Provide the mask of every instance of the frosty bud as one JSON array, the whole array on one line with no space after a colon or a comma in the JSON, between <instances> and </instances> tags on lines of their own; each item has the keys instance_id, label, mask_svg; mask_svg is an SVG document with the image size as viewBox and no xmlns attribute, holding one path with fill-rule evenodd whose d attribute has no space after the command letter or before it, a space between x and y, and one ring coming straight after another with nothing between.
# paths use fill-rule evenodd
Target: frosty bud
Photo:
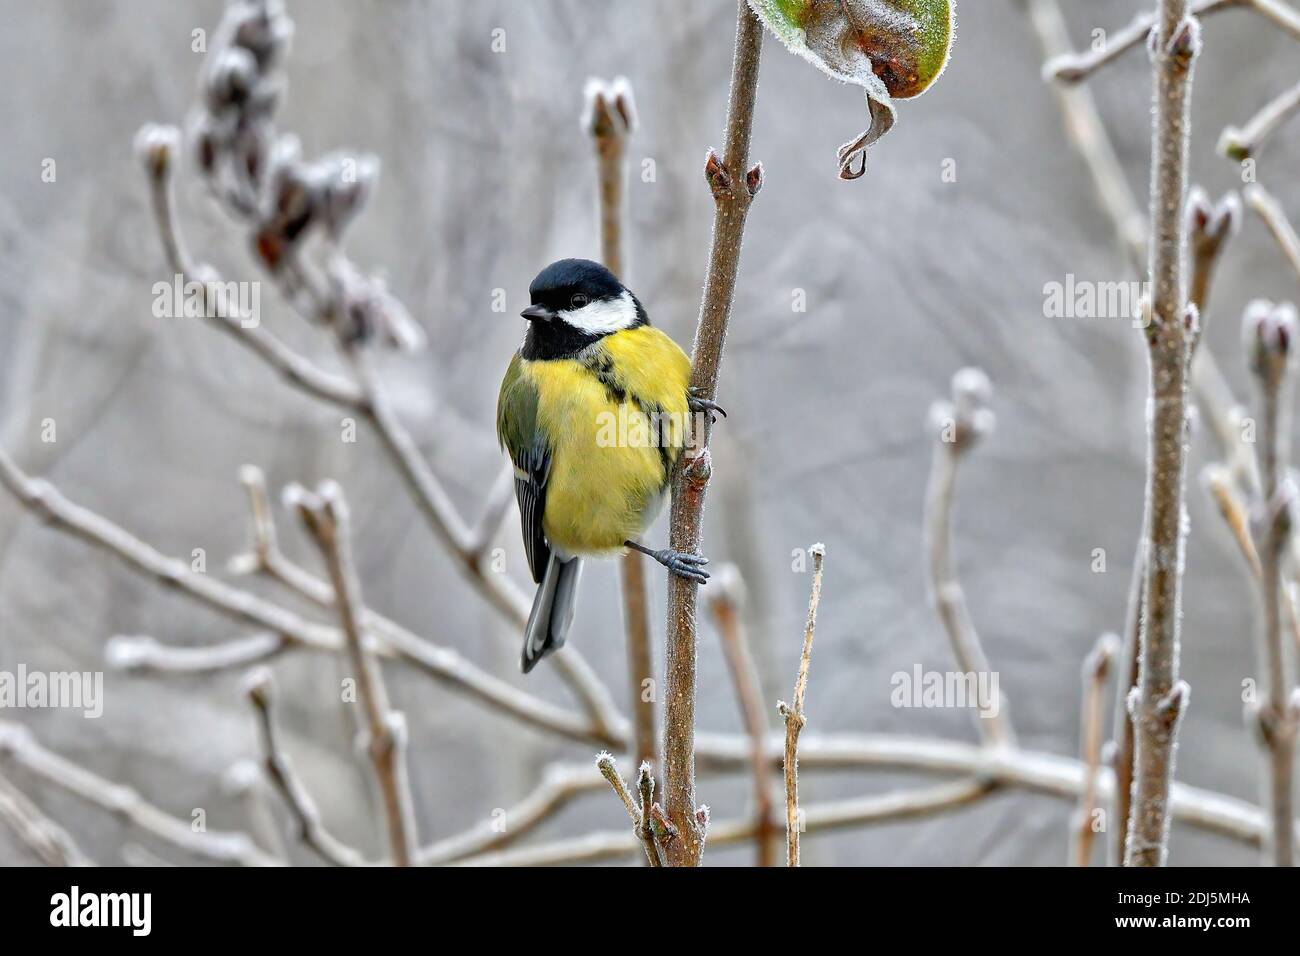
<instances>
[{"instance_id":1,"label":"frosty bud","mask_svg":"<svg viewBox=\"0 0 1300 956\"><path fill-rule=\"evenodd\" d=\"M250 97L258 76L258 67L255 59L249 51L239 47L230 47L217 52L206 82L206 93L209 106L213 112L219 112L246 102Z\"/></svg>"},{"instance_id":2,"label":"frosty bud","mask_svg":"<svg viewBox=\"0 0 1300 956\"><path fill-rule=\"evenodd\" d=\"M173 126L149 123L141 127L134 140L134 148L137 156L144 165L146 170L151 176L160 177L167 173L179 147L180 137L179 131Z\"/></svg>"},{"instance_id":3,"label":"frosty bud","mask_svg":"<svg viewBox=\"0 0 1300 956\"><path fill-rule=\"evenodd\" d=\"M1189 192L1187 203L1187 214L1188 230L1193 244L1206 239L1217 244L1236 233L1240 226L1242 218L1242 205L1240 197L1235 191L1228 191L1217 203L1213 202L1203 188L1195 185Z\"/></svg>"},{"instance_id":4,"label":"frosty bud","mask_svg":"<svg viewBox=\"0 0 1300 956\"><path fill-rule=\"evenodd\" d=\"M1296 310L1290 303L1274 304L1266 300L1254 300L1246 307L1243 317L1243 332L1250 369L1267 385L1275 385L1293 362L1297 320Z\"/></svg>"},{"instance_id":5,"label":"frosty bud","mask_svg":"<svg viewBox=\"0 0 1300 956\"><path fill-rule=\"evenodd\" d=\"M260 3L240 2L229 8L227 25L231 32L233 44L247 50L253 55L261 69L265 70L286 53L293 31L292 21L286 15L281 0L265 0Z\"/></svg>"}]
</instances>

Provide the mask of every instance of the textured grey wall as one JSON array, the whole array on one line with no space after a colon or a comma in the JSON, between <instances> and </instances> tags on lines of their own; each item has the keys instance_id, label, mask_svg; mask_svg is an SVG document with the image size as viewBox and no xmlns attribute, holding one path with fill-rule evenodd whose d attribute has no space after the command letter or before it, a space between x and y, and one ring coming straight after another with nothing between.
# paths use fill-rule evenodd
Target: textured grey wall
<instances>
[{"instance_id":1,"label":"textured grey wall","mask_svg":"<svg viewBox=\"0 0 1300 956\"><path fill-rule=\"evenodd\" d=\"M948 666L947 641L925 598L919 521L931 445L920 424L955 368L976 363L994 379L998 431L964 467L959 491L957 555L972 607L1026 745L1069 755L1077 751L1079 664L1100 631L1120 628L1142 494L1144 356L1139 339L1122 321L1043 318L1044 282L1129 278L1046 89L1032 36L1011 0L965 0L950 72L926 97L907 104L860 182L836 181L833 148L865 125L861 91L832 83L767 39L753 153L766 164L766 186L752 212L720 398L732 414L718 429L706 541L711 558L738 563L750 585L749 626L769 700L789 692L809 579L790 572L790 550L823 538L830 554L809 698L810 732L859 729L973 737L966 713L892 709L888 677L899 669ZM360 530L356 546L370 602L516 682L516 638L474 593L422 524L372 439L340 443L338 415L291 392L228 340L195 321L152 318L150 285L165 274L130 141L141 122L185 117L201 58L190 50L191 29L216 25L218 2L4 3L0 117L0 437L24 466L173 554L205 547L213 571L245 542L238 465L259 462L275 485L335 476L347 489ZM464 512L473 515L500 465L492 424L497 379L517 341L528 279L551 258L597 254L591 149L577 122L585 77L628 75L641 113L631 161L655 160L656 182L631 178L631 284L658 323L686 345L693 331L712 212L700 171L705 148L719 141L735 15L731 2L348 2L290 2L297 29L281 126L299 131L308 155L351 145L375 151L385 163L378 195L351 235L359 263L379 267L430 336L429 350L382 364L401 413ZM112 633L143 633L194 646L233 636L231 626L38 523L0 494L0 669L97 669ZM106 715L91 722L61 711L3 713L31 726L43 742L183 814L205 806L212 826L243 825L219 781L231 763L255 753L254 729L235 675L198 681L109 676ZM1193 478L1213 448L1204 433L1194 441L1184 667L1194 692L1180 747L1179 778L1254 800L1257 763L1240 717L1239 680L1251 672L1250 597L1229 540ZM589 759L589 748L552 742L413 674L393 672L393 694L412 722L412 762L423 835L447 836L518 800L551 758ZM935 820L807 839L808 863L1057 864L1065 859L1067 804L1017 793ZM1240 181L1212 148L1222 126L1242 120L1295 77L1294 43L1243 13L1211 21L1195 96L1194 178L1216 194ZM277 662L288 743L338 831L375 849L364 774L349 752L347 717L335 703L338 665L316 656ZM1249 297L1294 297L1295 281L1256 221L1229 248L1211 315L1210 345L1245 396L1236 318ZM1093 84L1133 187L1145 193L1149 99L1146 58L1135 53ZM625 680L614 565L589 571L573 638L621 697ZM179 199L194 250L233 276L253 276L248 254L187 170ZM17 779L97 857L109 861L128 836L115 822L21 778ZM720 731L741 726L715 634L702 629L700 725ZM602 792L561 815L545 836L626 825L616 801ZM1246 848L1179 828L1174 863L1252 862ZM1300 142L1295 126L1270 145L1260 175L1292 210L1300 208L1300 186L1280 172ZM806 775L807 800L874 791L903 781L902 775ZM1070 6L1074 36L1126 22L1140 3L1103 0ZM265 322L327 363L330 351L267 293ZM740 813L749 793L740 777L704 780L702 796L720 817ZM502 537L514 576L527 578L513 516ZM527 687L566 705L565 691L543 665ZM0 831L0 863L27 859ZM654 576L654 625L660 633L664 580ZM747 862L749 849L710 853L712 862ZM490 53L491 29L506 29L507 52ZM489 308L496 287L509 291L506 316ZM57 443L39 441L42 419L57 420ZM806 289L808 312L791 312L792 289ZM57 160L57 182L40 181L43 158ZM1108 551L1107 574L1089 568L1096 547ZM957 183L940 181L945 158L957 160ZM312 555L282 519L294 553Z\"/></svg>"}]
</instances>

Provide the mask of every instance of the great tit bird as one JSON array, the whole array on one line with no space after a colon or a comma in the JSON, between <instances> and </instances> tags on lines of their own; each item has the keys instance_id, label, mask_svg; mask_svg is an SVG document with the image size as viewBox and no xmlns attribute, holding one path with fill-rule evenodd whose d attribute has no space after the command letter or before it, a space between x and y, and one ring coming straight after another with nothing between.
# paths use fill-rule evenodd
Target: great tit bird
<instances>
[{"instance_id":1,"label":"great tit bird","mask_svg":"<svg viewBox=\"0 0 1300 956\"><path fill-rule=\"evenodd\" d=\"M690 434L692 413L722 412L715 403L694 396L689 387L690 359L670 337L652 326L640 301L607 268L586 259L563 259L544 268L529 286L531 304L520 313L529 322L522 345L510 362L500 389L497 417L498 440L513 462L527 560L538 588L527 624L521 664L527 674L542 657L562 647L571 624L583 556L614 556L632 548L654 558L672 572L701 583L708 579L703 556L647 548L636 541L658 514L667 495L672 470Z\"/></svg>"}]
</instances>

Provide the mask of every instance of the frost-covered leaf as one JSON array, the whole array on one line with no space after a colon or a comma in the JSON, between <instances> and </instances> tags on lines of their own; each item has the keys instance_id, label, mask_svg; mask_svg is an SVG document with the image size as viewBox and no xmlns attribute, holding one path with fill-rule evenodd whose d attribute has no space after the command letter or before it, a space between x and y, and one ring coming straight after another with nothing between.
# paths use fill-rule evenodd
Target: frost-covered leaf
<instances>
[{"instance_id":1,"label":"frost-covered leaf","mask_svg":"<svg viewBox=\"0 0 1300 956\"><path fill-rule=\"evenodd\" d=\"M871 121L868 130L839 148L840 177L853 180L863 175L867 148L889 131L896 118L895 99L906 99L920 95L937 79L946 65L955 29L955 0L749 0L750 7L787 48L835 78L865 88Z\"/></svg>"}]
</instances>

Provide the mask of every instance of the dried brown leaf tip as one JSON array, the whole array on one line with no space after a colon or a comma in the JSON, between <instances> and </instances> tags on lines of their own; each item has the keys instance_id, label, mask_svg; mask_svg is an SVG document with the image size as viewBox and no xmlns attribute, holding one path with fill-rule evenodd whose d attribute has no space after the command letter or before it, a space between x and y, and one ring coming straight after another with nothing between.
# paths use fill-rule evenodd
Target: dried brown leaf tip
<instances>
[{"instance_id":1,"label":"dried brown leaf tip","mask_svg":"<svg viewBox=\"0 0 1300 956\"><path fill-rule=\"evenodd\" d=\"M888 132L897 117L893 100L917 97L933 84L947 64L955 29L955 9L952 0L749 0L750 7L787 48L835 78L865 88L872 122L866 131L838 149L841 179L855 179L864 174L866 149Z\"/></svg>"}]
</instances>

